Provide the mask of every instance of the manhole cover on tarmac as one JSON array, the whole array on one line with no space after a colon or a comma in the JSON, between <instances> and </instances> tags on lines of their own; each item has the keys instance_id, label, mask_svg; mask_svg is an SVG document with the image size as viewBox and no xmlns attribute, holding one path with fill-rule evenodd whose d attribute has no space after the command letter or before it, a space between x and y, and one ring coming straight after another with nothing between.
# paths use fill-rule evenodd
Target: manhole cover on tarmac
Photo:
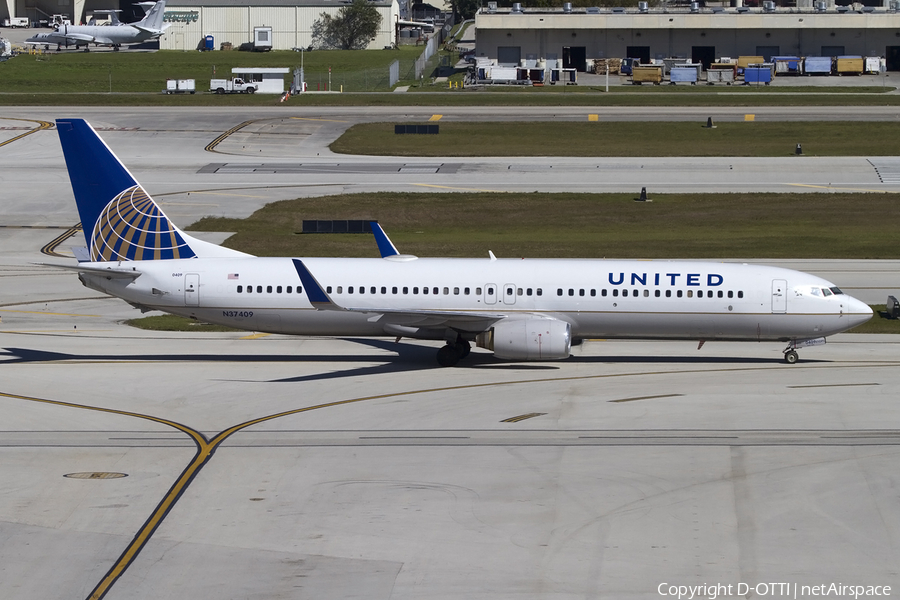
<instances>
[{"instance_id":1,"label":"manhole cover on tarmac","mask_svg":"<svg viewBox=\"0 0 900 600\"><path fill-rule=\"evenodd\" d=\"M127 474L114 472L80 472L78 473L73 473L65 474L64 477L78 479L111 479L127 477Z\"/></svg>"}]
</instances>

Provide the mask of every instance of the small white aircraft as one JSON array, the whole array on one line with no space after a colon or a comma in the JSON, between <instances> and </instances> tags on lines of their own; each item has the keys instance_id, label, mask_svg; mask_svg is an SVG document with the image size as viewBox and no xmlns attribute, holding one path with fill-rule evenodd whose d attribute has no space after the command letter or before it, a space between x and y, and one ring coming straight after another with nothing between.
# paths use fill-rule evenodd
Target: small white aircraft
<instances>
[{"instance_id":1,"label":"small white aircraft","mask_svg":"<svg viewBox=\"0 0 900 600\"><path fill-rule=\"evenodd\" d=\"M142 310L157 310L242 329L284 334L342 336L390 336L447 341L437 354L439 364L450 367L469 354L472 342L509 361L567 359L573 346L588 338L670 339L706 341L722 340L787 343L783 356L789 364L798 361L797 348L822 344L826 336L845 331L868 320L874 314L868 305L841 292L833 283L806 273L773 267L708 262L566 259L470 259L421 258L400 254L375 221L372 225L382 258L268 258L256 257L195 239L174 225L85 120L78 119L58 119L57 127L88 247L77 251L78 265L52 265L76 271L85 286L122 299Z\"/></svg>"},{"instance_id":2,"label":"small white aircraft","mask_svg":"<svg viewBox=\"0 0 900 600\"><path fill-rule=\"evenodd\" d=\"M101 25L61 25L55 32L40 33L24 41L28 44L49 46L56 43L58 49L63 46L67 47L73 45L77 48L84 47L85 51L89 50L91 44L98 46L111 46L117 51L121 45L139 43L159 38L168 26L163 24L166 0L159 0L139 22L127 24Z\"/></svg>"}]
</instances>

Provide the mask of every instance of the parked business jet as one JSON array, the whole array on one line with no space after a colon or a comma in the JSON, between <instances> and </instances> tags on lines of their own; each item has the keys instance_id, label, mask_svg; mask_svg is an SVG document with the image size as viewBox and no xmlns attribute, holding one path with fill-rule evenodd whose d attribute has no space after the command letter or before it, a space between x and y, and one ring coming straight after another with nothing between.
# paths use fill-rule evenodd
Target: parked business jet
<instances>
[{"instance_id":1,"label":"parked business jet","mask_svg":"<svg viewBox=\"0 0 900 600\"><path fill-rule=\"evenodd\" d=\"M87 52L91 44L111 46L117 51L122 44L130 44L139 43L159 38L168 26L163 24L166 0L159 0L140 21L131 24L103 25L61 25L55 32L40 33L26 40L27 44L48 46L55 43L57 47L75 45L76 49L83 46Z\"/></svg>"},{"instance_id":2,"label":"parked business jet","mask_svg":"<svg viewBox=\"0 0 900 600\"><path fill-rule=\"evenodd\" d=\"M484 259L421 258L400 254L376 222L372 226L382 258L260 258L192 238L174 225L86 121L78 119L58 119L57 127L88 247L75 251L80 263L62 267L76 271L85 286L123 299L141 310L157 310L242 329L284 334L343 336L392 336L447 341L436 356L442 366L452 366L468 354L472 343L508 360L551 360L568 358L572 346L588 338L619 338L711 341L716 340L787 342L783 355L789 364L798 361L797 348L825 343L825 336L845 331L870 319L871 307L845 294L832 283L805 273L773 267L708 262L564 259Z\"/></svg>"}]
</instances>

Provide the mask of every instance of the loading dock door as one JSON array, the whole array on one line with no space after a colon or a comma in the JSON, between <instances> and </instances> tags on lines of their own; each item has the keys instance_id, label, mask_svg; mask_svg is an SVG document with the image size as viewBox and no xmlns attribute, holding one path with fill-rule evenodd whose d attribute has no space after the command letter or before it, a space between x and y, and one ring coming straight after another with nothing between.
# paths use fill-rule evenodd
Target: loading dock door
<instances>
[{"instance_id":1,"label":"loading dock door","mask_svg":"<svg viewBox=\"0 0 900 600\"><path fill-rule=\"evenodd\" d=\"M586 47L563 47L563 68L574 69L579 72L586 72Z\"/></svg>"},{"instance_id":2,"label":"loading dock door","mask_svg":"<svg viewBox=\"0 0 900 600\"><path fill-rule=\"evenodd\" d=\"M780 50L780 46L756 46L756 56L762 56L766 62L770 61L772 56L778 56L781 54Z\"/></svg>"},{"instance_id":3,"label":"loading dock door","mask_svg":"<svg viewBox=\"0 0 900 600\"><path fill-rule=\"evenodd\" d=\"M626 58L634 58L639 59L641 64L650 64L650 46L626 46Z\"/></svg>"},{"instance_id":4,"label":"loading dock door","mask_svg":"<svg viewBox=\"0 0 900 600\"><path fill-rule=\"evenodd\" d=\"M889 71L900 71L900 46L887 46L885 54L886 60L886 69Z\"/></svg>"},{"instance_id":5,"label":"loading dock door","mask_svg":"<svg viewBox=\"0 0 900 600\"><path fill-rule=\"evenodd\" d=\"M499 65L514 66L518 66L521 58L521 49L520 45L515 47L498 47L497 59Z\"/></svg>"},{"instance_id":6,"label":"loading dock door","mask_svg":"<svg viewBox=\"0 0 900 600\"><path fill-rule=\"evenodd\" d=\"M715 46L692 46L692 63L702 63L703 70L708 70L710 65L715 61Z\"/></svg>"}]
</instances>

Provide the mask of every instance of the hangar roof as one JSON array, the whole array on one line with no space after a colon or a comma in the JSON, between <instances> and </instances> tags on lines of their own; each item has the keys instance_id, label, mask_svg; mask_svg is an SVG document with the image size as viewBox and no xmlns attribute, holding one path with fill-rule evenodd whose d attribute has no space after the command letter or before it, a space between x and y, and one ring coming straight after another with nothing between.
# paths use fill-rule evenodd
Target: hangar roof
<instances>
[{"instance_id":1,"label":"hangar roof","mask_svg":"<svg viewBox=\"0 0 900 600\"><path fill-rule=\"evenodd\" d=\"M579 8L567 13L560 9L527 9L523 12L515 12L505 8L494 11L480 10L475 17L478 29L593 29L697 29L701 28L744 29L871 29L900 28L900 12L881 10L848 11L840 12L832 8L825 12L818 12L812 9L794 9L766 12L761 9L708 9L692 12L687 9L679 10L650 10L644 13L636 9Z\"/></svg>"},{"instance_id":2,"label":"hangar roof","mask_svg":"<svg viewBox=\"0 0 900 600\"><path fill-rule=\"evenodd\" d=\"M266 6L285 7L310 7L314 8L327 7L340 7L352 3L348 0L170 0L167 4L166 9L174 9L188 7L262 7ZM382 7L388 7L393 4L393 0L368 0L370 4Z\"/></svg>"}]
</instances>

